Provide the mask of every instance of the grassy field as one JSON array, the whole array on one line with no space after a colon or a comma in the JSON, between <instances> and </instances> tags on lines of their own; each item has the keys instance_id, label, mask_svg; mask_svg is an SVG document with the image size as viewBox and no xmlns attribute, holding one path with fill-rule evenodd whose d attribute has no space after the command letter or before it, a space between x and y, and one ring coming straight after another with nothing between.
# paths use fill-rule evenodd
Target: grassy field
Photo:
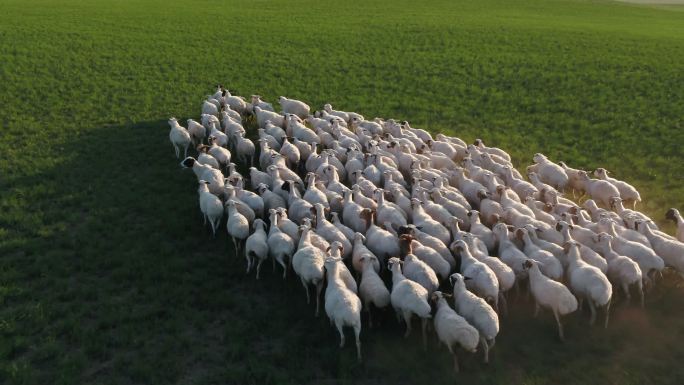
<instances>
[{"instance_id":1,"label":"grassy field","mask_svg":"<svg viewBox=\"0 0 684 385\"><path fill-rule=\"evenodd\" d=\"M679 7L658 7L598 1L312 1L135 1L1 0L0 5L0 231L0 384L23 384L398 383L453 383L448 353L432 341L427 354L421 352L418 333L407 341L390 314L380 329L362 332L365 363L357 366L353 348L337 349L338 337L325 318L315 319L298 281L284 282L266 269L261 283L243 275L244 260L233 255L225 234L214 240L200 223L194 175L179 168L168 140L167 117L197 117L202 99L218 80L244 95L259 93L269 100L285 95L376 116L405 118L415 125L508 149L518 165L525 166L536 151L581 168L605 167L641 189L645 211L660 220L668 207L684 202L684 14ZM568 343L557 343L551 314L532 319L530 304L521 299L504 321L489 367L469 356L456 382L543 384L684 384L684 289L670 276L647 300L647 310L616 303L610 329L587 328L585 315L576 314L566 320Z\"/></svg>"}]
</instances>

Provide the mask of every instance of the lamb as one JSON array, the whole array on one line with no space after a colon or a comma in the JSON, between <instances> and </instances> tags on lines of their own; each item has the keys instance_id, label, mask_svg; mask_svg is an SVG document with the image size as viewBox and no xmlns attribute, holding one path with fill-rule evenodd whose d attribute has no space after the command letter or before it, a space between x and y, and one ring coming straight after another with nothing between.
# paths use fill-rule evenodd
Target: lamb
<instances>
[{"instance_id":1,"label":"lamb","mask_svg":"<svg viewBox=\"0 0 684 385\"><path fill-rule=\"evenodd\" d=\"M211 226L213 235L216 236L216 230L219 226L224 210L223 205L220 199L209 191L207 182L203 180L199 180L199 202L201 211L204 217L205 223L208 217Z\"/></svg>"},{"instance_id":2,"label":"lamb","mask_svg":"<svg viewBox=\"0 0 684 385\"><path fill-rule=\"evenodd\" d=\"M563 169L568 177L568 183L567 187L571 189L574 197L576 196L576 192L584 193L585 192L582 180L580 173L582 170L575 169L570 167L563 161L558 162L559 166Z\"/></svg>"},{"instance_id":3,"label":"lamb","mask_svg":"<svg viewBox=\"0 0 684 385\"><path fill-rule=\"evenodd\" d=\"M468 352L475 353L480 339L479 332L449 306L443 293L439 291L435 291L432 295L431 300L436 303L437 310L433 321L436 333L440 341L446 345L453 357L454 367L454 372L459 372L458 358L454 350L458 344Z\"/></svg>"},{"instance_id":4,"label":"lamb","mask_svg":"<svg viewBox=\"0 0 684 385\"><path fill-rule=\"evenodd\" d=\"M611 183L617 188L619 192L619 196L625 201L631 201L633 204L633 209L635 209L637 203L642 201L639 192L631 185L623 181L613 178L608 175L610 173L604 168L598 168L594 171L594 175L601 180L604 180Z\"/></svg>"},{"instance_id":5,"label":"lamb","mask_svg":"<svg viewBox=\"0 0 684 385\"><path fill-rule=\"evenodd\" d=\"M168 122L171 128L169 133L169 137L175 151L176 157L179 158L180 150L182 147L184 150L184 157L187 157L187 150L192 140L189 132L177 122L176 118L171 117Z\"/></svg>"},{"instance_id":6,"label":"lamb","mask_svg":"<svg viewBox=\"0 0 684 385\"><path fill-rule=\"evenodd\" d=\"M247 261L247 269L246 273L249 273L256 263L256 279L258 280L260 275L261 265L268 257L268 249L266 229L266 223L260 219L256 219L252 225L254 233L247 238L245 245L245 257Z\"/></svg>"},{"instance_id":7,"label":"lamb","mask_svg":"<svg viewBox=\"0 0 684 385\"><path fill-rule=\"evenodd\" d=\"M462 240L458 240L451 244L451 248L455 255L460 255L461 261L461 267L460 271L463 276L469 278L466 282L466 288L482 298L498 311L498 302L500 290L498 280L495 273L484 263L476 259L471 253L467 244Z\"/></svg>"},{"instance_id":8,"label":"lamb","mask_svg":"<svg viewBox=\"0 0 684 385\"><path fill-rule=\"evenodd\" d=\"M663 259L666 265L673 268L680 276L684 278L684 243L679 241L666 238L657 234L648 226L641 221L637 221L635 224L637 230L647 237L653 247L653 249L657 255Z\"/></svg>"},{"instance_id":9,"label":"lamb","mask_svg":"<svg viewBox=\"0 0 684 385\"><path fill-rule=\"evenodd\" d=\"M231 155L230 151L214 142L206 149L207 153L216 158L219 164L225 167L231 162Z\"/></svg>"},{"instance_id":10,"label":"lamb","mask_svg":"<svg viewBox=\"0 0 684 385\"><path fill-rule=\"evenodd\" d=\"M359 286L359 295L368 314L369 327L372 327L372 315L371 305L379 309L387 307L390 302L390 293L382 280L378 275L376 267L379 263L376 257L369 253L361 256L358 262L361 266L361 280Z\"/></svg>"},{"instance_id":11,"label":"lamb","mask_svg":"<svg viewBox=\"0 0 684 385\"><path fill-rule=\"evenodd\" d=\"M609 279L616 287L621 287L628 301L631 299L629 287L636 284L640 297L641 306L644 307L643 277L640 268L638 264L629 258L618 254L612 249L611 244L613 237L605 232L601 232L595 236L595 242L602 254L608 262L608 268L607 275Z\"/></svg>"},{"instance_id":12,"label":"lamb","mask_svg":"<svg viewBox=\"0 0 684 385\"><path fill-rule=\"evenodd\" d=\"M357 351L357 359L361 363L361 344L360 340L361 324L361 320L360 313L362 309L361 301L355 293L347 288L339 273L340 266L342 266L335 257L338 251L331 244L332 258L325 259L326 277L328 283L325 294L325 311L332 323L334 323L340 335L340 348L344 347L345 343L345 338L343 330L343 326L350 326L354 329ZM337 244L335 246L342 247Z\"/></svg>"},{"instance_id":13,"label":"lamb","mask_svg":"<svg viewBox=\"0 0 684 385\"><path fill-rule=\"evenodd\" d=\"M428 294L430 294L436 290L439 286L439 281L435 272L429 265L410 252L411 250L409 245L408 247L408 253L403 254L403 266L402 270L405 277L420 284L428 290ZM408 235L402 235L400 238L400 242L404 243L406 239L402 237L411 237Z\"/></svg>"},{"instance_id":14,"label":"lamb","mask_svg":"<svg viewBox=\"0 0 684 385\"><path fill-rule=\"evenodd\" d=\"M280 96L278 101L281 106L282 113L292 114L296 115L300 118L303 119L307 118L310 114L310 107L305 103L301 101L293 99L289 99L283 96Z\"/></svg>"},{"instance_id":15,"label":"lamb","mask_svg":"<svg viewBox=\"0 0 684 385\"><path fill-rule=\"evenodd\" d=\"M602 203L607 207L610 206L611 199L615 197L620 197L620 193L617 187L608 181L599 179L591 179L586 171L579 171L578 177L584 191L595 201Z\"/></svg>"},{"instance_id":16,"label":"lamb","mask_svg":"<svg viewBox=\"0 0 684 385\"><path fill-rule=\"evenodd\" d=\"M561 283L551 279L542 274L538 266L537 262L528 259L524 263L523 267L528 273L530 281L530 289L535 301L535 316L537 315L540 307L548 308L552 311L557 322L558 328L558 334L561 341L565 340L562 324L560 318L577 310L578 306L577 300L566 286Z\"/></svg>"},{"instance_id":17,"label":"lamb","mask_svg":"<svg viewBox=\"0 0 684 385\"><path fill-rule=\"evenodd\" d=\"M316 289L316 310L315 315L318 316L320 307L320 296L323 286L325 274L324 270L325 254L311 243L310 230L309 226L300 226L301 234L299 242L298 249L292 257L292 266L294 271L299 277L306 292L307 304L310 303L309 285L313 285Z\"/></svg>"},{"instance_id":18,"label":"lamb","mask_svg":"<svg viewBox=\"0 0 684 385\"><path fill-rule=\"evenodd\" d=\"M355 232L350 228L343 224L339 218L339 213L335 212L331 212L331 223L333 223L338 230L341 231L350 242L353 242L355 238Z\"/></svg>"},{"instance_id":19,"label":"lamb","mask_svg":"<svg viewBox=\"0 0 684 385\"><path fill-rule=\"evenodd\" d=\"M202 105L202 109L201 113L216 116L218 117L219 113L219 107L215 106L217 105L211 102L215 99L208 99L210 100L205 100Z\"/></svg>"},{"instance_id":20,"label":"lamb","mask_svg":"<svg viewBox=\"0 0 684 385\"><path fill-rule=\"evenodd\" d=\"M447 245L451 238L449 231L441 224L430 217L423 209L420 200L414 198L412 201L412 210L413 208L412 217L413 221L416 226L421 228L422 231L431 235L437 238Z\"/></svg>"},{"instance_id":21,"label":"lamb","mask_svg":"<svg viewBox=\"0 0 684 385\"><path fill-rule=\"evenodd\" d=\"M202 144L207 134L206 130L204 126L198 122L192 119L187 119L187 126L188 126L187 130L190 135L192 142L195 146Z\"/></svg>"},{"instance_id":22,"label":"lamb","mask_svg":"<svg viewBox=\"0 0 684 385\"><path fill-rule=\"evenodd\" d=\"M684 242L684 220L677 209L671 207L666 213L666 219L670 220L674 222L676 226L676 239L680 241L680 242Z\"/></svg>"},{"instance_id":23,"label":"lamb","mask_svg":"<svg viewBox=\"0 0 684 385\"><path fill-rule=\"evenodd\" d=\"M587 246L587 244L592 245L595 243L593 241L594 235L589 235L587 239L582 240L587 243L579 242L578 246L581 258L587 263L599 269L604 274L607 272L608 266L607 262L595 251L591 248ZM574 236L571 232L575 227L563 221L559 221L555 228L559 232L560 232L563 238L563 244L575 241ZM565 251L561 260L567 268L568 262L566 259L566 253Z\"/></svg>"},{"instance_id":24,"label":"lamb","mask_svg":"<svg viewBox=\"0 0 684 385\"><path fill-rule=\"evenodd\" d=\"M402 263L398 258L394 257L389 259L388 264L388 269L392 271L392 288L390 297L390 301L396 313L399 320L404 320L406 324L406 328L405 339L411 334L411 318L414 313L421 319L423 335L423 346L427 347L427 338L426 334L427 320L431 318L431 308L428 302L428 291L418 283L406 278L402 273L400 264Z\"/></svg>"},{"instance_id":25,"label":"lamb","mask_svg":"<svg viewBox=\"0 0 684 385\"><path fill-rule=\"evenodd\" d=\"M247 218L238 211L236 205L236 201L230 199L227 203L228 210L227 231L233 242L235 249L235 254L239 256L239 251L242 243L249 235L249 228L250 226Z\"/></svg>"},{"instance_id":26,"label":"lamb","mask_svg":"<svg viewBox=\"0 0 684 385\"><path fill-rule=\"evenodd\" d=\"M413 224L400 228L399 230L401 234L409 234L422 245L435 251L449 264L451 270L456 266L456 262L451 252L442 241L428 234L423 232Z\"/></svg>"},{"instance_id":27,"label":"lamb","mask_svg":"<svg viewBox=\"0 0 684 385\"><path fill-rule=\"evenodd\" d=\"M269 251L269 255L273 260L273 267L275 272L275 262L278 262L283 268L283 279L285 279L287 275L288 267L295 249L295 246L292 238L288 235L280 230L278 226L278 213L273 209L270 213L270 222L271 224L267 241Z\"/></svg>"},{"instance_id":28,"label":"lamb","mask_svg":"<svg viewBox=\"0 0 684 385\"><path fill-rule=\"evenodd\" d=\"M604 329L608 326L610 303L612 295L612 287L607 277L597 268L583 261L580 257L579 247L577 242L567 242L564 247L568 258L568 266L567 271L569 284L571 289L580 299L580 305L582 300L586 299L589 305L591 312L590 325L594 324L596 316L596 307L605 307L605 318Z\"/></svg>"},{"instance_id":29,"label":"lamb","mask_svg":"<svg viewBox=\"0 0 684 385\"><path fill-rule=\"evenodd\" d=\"M461 315L473 326L478 330L479 334L480 343L483 349L485 363L489 363L489 350L494 347L496 337L499 331L499 320L497 314L487 302L481 298L470 292L466 288L465 281L470 277L465 277L458 273L455 273L450 276L450 281L453 286L454 305L457 313Z\"/></svg>"},{"instance_id":30,"label":"lamb","mask_svg":"<svg viewBox=\"0 0 684 385\"><path fill-rule=\"evenodd\" d=\"M220 166L218 160L209 154L207 153L209 146L201 145L197 148L198 152L197 162L202 163L200 164L208 165L216 169L220 169Z\"/></svg>"},{"instance_id":31,"label":"lamb","mask_svg":"<svg viewBox=\"0 0 684 385\"><path fill-rule=\"evenodd\" d=\"M535 172L543 183L546 183L552 186L559 191L564 191L569 179L563 168L549 160L546 156L540 153L534 154L533 161L537 163L527 168L528 172Z\"/></svg>"}]
</instances>

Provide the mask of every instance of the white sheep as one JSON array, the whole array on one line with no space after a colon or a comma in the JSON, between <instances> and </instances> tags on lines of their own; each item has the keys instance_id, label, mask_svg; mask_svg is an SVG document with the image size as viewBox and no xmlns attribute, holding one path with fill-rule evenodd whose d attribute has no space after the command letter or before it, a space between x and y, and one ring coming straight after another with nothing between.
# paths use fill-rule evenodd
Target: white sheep
<instances>
[{"instance_id":1,"label":"white sheep","mask_svg":"<svg viewBox=\"0 0 684 385\"><path fill-rule=\"evenodd\" d=\"M324 268L325 256L324 252L312 245L310 234L311 229L306 226L300 226L301 234L299 242L298 249L292 257L292 266L294 271L299 277L306 292L307 304L310 303L309 285L313 285L316 289L316 310L315 315L318 316L320 304L320 295L323 288L323 282L325 275Z\"/></svg>"},{"instance_id":2,"label":"white sheep","mask_svg":"<svg viewBox=\"0 0 684 385\"><path fill-rule=\"evenodd\" d=\"M283 267L283 279L286 278L289 265L295 249L295 245L292 238L288 235L280 230L278 223L279 218L278 214L274 209L270 213L270 221L271 225L269 231L267 242L269 251L269 255L273 260L273 267L275 272L275 261Z\"/></svg>"},{"instance_id":3,"label":"white sheep","mask_svg":"<svg viewBox=\"0 0 684 385\"><path fill-rule=\"evenodd\" d=\"M674 222L676 226L676 239L680 241L680 242L684 242L684 220L677 209L671 207L666 213L666 219L670 220Z\"/></svg>"},{"instance_id":4,"label":"white sheep","mask_svg":"<svg viewBox=\"0 0 684 385\"><path fill-rule=\"evenodd\" d=\"M655 233L651 228L641 221L637 221L635 224L637 230L647 237L653 247L653 249L657 255L663 259L666 265L674 269L680 276L684 278L684 243L680 242L681 241L666 238Z\"/></svg>"},{"instance_id":5,"label":"white sheep","mask_svg":"<svg viewBox=\"0 0 684 385\"><path fill-rule=\"evenodd\" d=\"M567 272L569 284L571 289L580 300L580 308L583 300L587 300L591 312L590 325L594 324L596 317L596 307L605 307L605 318L604 327L607 328L609 317L610 304L612 296L612 287L607 277L597 268L583 261L580 257L579 247L577 242L568 242L564 247L566 251L568 259L568 265Z\"/></svg>"},{"instance_id":6,"label":"white sheep","mask_svg":"<svg viewBox=\"0 0 684 385\"><path fill-rule=\"evenodd\" d=\"M225 182L223 174L218 170L208 165L201 164L191 157L187 157L180 163L182 167L192 169L198 180L203 180L208 182L208 188L211 193L218 196L223 196Z\"/></svg>"},{"instance_id":7,"label":"white sheep","mask_svg":"<svg viewBox=\"0 0 684 385\"><path fill-rule=\"evenodd\" d=\"M460 271L462 276L466 278L466 288L482 298L498 311L498 302L500 290L498 280L495 273L484 263L476 259L471 253L469 247L464 240L457 240L450 245L454 255L460 255L461 263L461 267Z\"/></svg>"},{"instance_id":8,"label":"white sheep","mask_svg":"<svg viewBox=\"0 0 684 385\"><path fill-rule=\"evenodd\" d=\"M406 326L405 339L411 334L411 319L413 314L416 314L421 320L424 347L427 347L427 338L426 334L427 320L431 318L431 308L428 302L428 291L418 283L407 278L402 274L401 267L401 262L398 258L394 257L389 259L388 264L388 269L392 271L392 288L390 298L392 306L397 314L399 320L405 320Z\"/></svg>"},{"instance_id":9,"label":"white sheep","mask_svg":"<svg viewBox=\"0 0 684 385\"><path fill-rule=\"evenodd\" d=\"M578 306L577 300L566 286L561 283L551 279L542 274L536 261L530 260L526 260L523 265L523 268L528 271L530 283L530 289L535 301L535 316L537 315L540 307L550 309L553 313L557 323L560 341L564 341L564 334L562 324L560 318L577 310Z\"/></svg>"},{"instance_id":10,"label":"white sheep","mask_svg":"<svg viewBox=\"0 0 684 385\"><path fill-rule=\"evenodd\" d=\"M480 339L478 330L468 323L466 319L457 314L448 304L443 293L439 291L435 291L431 298L436 304L437 309L433 321L436 333L440 341L446 345L453 358L455 372L459 372L458 358L455 349L458 345L468 352L475 353Z\"/></svg>"},{"instance_id":11,"label":"white sheep","mask_svg":"<svg viewBox=\"0 0 684 385\"><path fill-rule=\"evenodd\" d=\"M252 225L254 232L247 239L245 243L245 257L247 261L247 269L246 273L249 273L256 263L256 279L258 280L260 276L261 265L268 257L268 249L266 227L266 223L260 219L256 219Z\"/></svg>"},{"instance_id":12,"label":"white sheep","mask_svg":"<svg viewBox=\"0 0 684 385\"><path fill-rule=\"evenodd\" d=\"M294 99L289 99L283 96L280 96L278 101L281 106L282 113L294 114L303 119L307 118L310 114L310 107L305 103L301 101Z\"/></svg>"},{"instance_id":13,"label":"white sheep","mask_svg":"<svg viewBox=\"0 0 684 385\"><path fill-rule=\"evenodd\" d=\"M204 217L205 225L208 218L211 227L213 235L216 236L216 231L220 224L224 209L221 200L215 195L210 192L208 188L208 183L203 180L199 180L199 202L201 211Z\"/></svg>"},{"instance_id":14,"label":"white sheep","mask_svg":"<svg viewBox=\"0 0 684 385\"><path fill-rule=\"evenodd\" d=\"M272 104L269 103L262 100L260 95L252 95L251 98L251 104L254 109L259 108L263 110L270 111L272 112L275 111L272 105Z\"/></svg>"},{"instance_id":15,"label":"white sheep","mask_svg":"<svg viewBox=\"0 0 684 385\"><path fill-rule=\"evenodd\" d=\"M610 206L611 198L620 197L620 193L617 187L608 181L599 179L591 179L586 171L579 171L578 177L583 189L594 201L602 203L607 207Z\"/></svg>"},{"instance_id":16,"label":"white sheep","mask_svg":"<svg viewBox=\"0 0 684 385\"><path fill-rule=\"evenodd\" d=\"M567 185L569 179L563 168L549 160L546 156L540 153L534 155L533 160L535 164L527 168L528 173L531 172L535 172L541 181L550 185L559 191L563 191Z\"/></svg>"},{"instance_id":17,"label":"white sheep","mask_svg":"<svg viewBox=\"0 0 684 385\"><path fill-rule=\"evenodd\" d=\"M612 236L606 233L602 232L596 235L595 240L597 246L600 252L608 262L608 268L607 275L609 279L616 287L620 287L623 291L628 301L631 299L629 287L636 284L640 297L640 301L642 308L644 305L643 279L641 270L638 264L629 258L618 254L611 247Z\"/></svg>"},{"instance_id":18,"label":"white sheep","mask_svg":"<svg viewBox=\"0 0 684 385\"><path fill-rule=\"evenodd\" d=\"M515 233L518 238L523 242L524 246L523 251L529 258L539 263L541 266L540 268L543 274L552 279L559 281L563 278L563 268L561 263L552 253L541 248L531 240L528 230L525 228L518 228Z\"/></svg>"},{"instance_id":19,"label":"white sheep","mask_svg":"<svg viewBox=\"0 0 684 385\"><path fill-rule=\"evenodd\" d=\"M390 293L382 280L378 275L376 267L379 263L376 257L369 253L361 256L358 261L361 266L361 280L359 286L359 295L369 316L369 327L372 327L372 315L371 305L379 309L387 307L390 302Z\"/></svg>"},{"instance_id":20,"label":"white sheep","mask_svg":"<svg viewBox=\"0 0 684 385\"><path fill-rule=\"evenodd\" d=\"M187 150L190 145L192 140L189 132L177 122L176 118L171 117L168 122L171 128L169 133L169 137L175 151L176 157L179 158L181 148L185 149L184 150L184 157L187 157Z\"/></svg>"},{"instance_id":21,"label":"white sheep","mask_svg":"<svg viewBox=\"0 0 684 385\"><path fill-rule=\"evenodd\" d=\"M285 127L285 117L278 113L271 111L263 109L257 106L258 107L254 107L254 111L256 118L258 127L263 128L267 128L267 123L270 122L274 125L283 128Z\"/></svg>"},{"instance_id":22,"label":"white sheep","mask_svg":"<svg viewBox=\"0 0 684 385\"><path fill-rule=\"evenodd\" d=\"M331 247L331 258L326 258L325 263L326 273L326 277L328 284L325 293L325 311L332 323L334 323L340 335L340 348L344 347L345 343L345 338L343 328L345 326L350 326L354 329L357 351L357 359L361 363L361 344L360 340L361 324L361 319L360 315L362 308L361 300L353 291L349 290L347 286L340 277L340 267L344 265L340 263L335 257L339 255L337 250L342 246L335 242Z\"/></svg>"},{"instance_id":23,"label":"white sheep","mask_svg":"<svg viewBox=\"0 0 684 385\"><path fill-rule=\"evenodd\" d=\"M235 200L230 200L227 202L228 212L228 217L226 225L227 231L233 242L236 256L239 255L239 250L240 252L242 242L249 236L249 230L250 226L247 218L238 211Z\"/></svg>"},{"instance_id":24,"label":"white sheep","mask_svg":"<svg viewBox=\"0 0 684 385\"><path fill-rule=\"evenodd\" d=\"M615 186L618 190L621 198L625 201L631 201L633 204L633 209L635 208L637 203L642 201L639 193L637 189L631 185L626 182L613 178L608 175L610 173L604 168L597 168L594 172L595 176L600 179L609 182Z\"/></svg>"},{"instance_id":25,"label":"white sheep","mask_svg":"<svg viewBox=\"0 0 684 385\"><path fill-rule=\"evenodd\" d=\"M455 273L450 276L450 282L453 286L453 295L456 312L465 318L468 322L478 330L479 334L480 343L483 349L485 363L489 363L489 350L495 346L495 339L499 331L499 320L497 315L493 308L483 299L477 296L466 289L465 281L467 278L458 273Z\"/></svg>"}]
</instances>

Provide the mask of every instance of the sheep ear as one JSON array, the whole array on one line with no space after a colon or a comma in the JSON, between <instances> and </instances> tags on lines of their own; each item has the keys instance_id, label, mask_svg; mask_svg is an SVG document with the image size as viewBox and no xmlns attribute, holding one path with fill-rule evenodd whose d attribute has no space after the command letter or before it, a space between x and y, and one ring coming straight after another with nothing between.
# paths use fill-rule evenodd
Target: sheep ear
<instances>
[{"instance_id":1,"label":"sheep ear","mask_svg":"<svg viewBox=\"0 0 684 385\"><path fill-rule=\"evenodd\" d=\"M326 252L330 252L331 248L330 245L328 248L327 246Z\"/></svg>"}]
</instances>

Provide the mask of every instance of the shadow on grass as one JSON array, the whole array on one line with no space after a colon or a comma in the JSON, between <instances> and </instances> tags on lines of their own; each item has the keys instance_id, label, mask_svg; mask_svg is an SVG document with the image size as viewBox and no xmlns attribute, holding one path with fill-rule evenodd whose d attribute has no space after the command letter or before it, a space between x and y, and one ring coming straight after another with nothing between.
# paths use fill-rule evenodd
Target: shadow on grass
<instances>
[{"instance_id":1,"label":"shadow on grass","mask_svg":"<svg viewBox=\"0 0 684 385\"><path fill-rule=\"evenodd\" d=\"M0 377L11 383L310 383L331 382L354 383L449 383L454 381L448 352L431 337L428 353L422 352L419 331L406 340L391 311L386 313L380 328L361 332L365 364L358 366L350 332L346 348L338 349L339 338L324 316L315 319L299 282L291 276L286 283L266 265L261 282L244 275L245 261L232 254L223 223L216 240L202 224L197 202L195 174L181 169L169 142L166 120L91 129L63 145L64 160L36 174L8 180L5 232L6 245L0 266L3 274L0 346L2 359ZM477 357L461 354L463 373L457 377L468 382L498 383L602 382L682 383L681 375L665 371L684 351L677 341L684 336L679 320L684 316L684 293L670 279L648 298L647 310L616 304L610 329L586 328L587 314L574 314L565 320L568 342L562 345L555 340L555 322L547 312L533 320L531 304L523 299L511 302L511 317L502 320L501 333L487 367ZM645 353L653 360L641 360Z\"/></svg>"}]
</instances>

